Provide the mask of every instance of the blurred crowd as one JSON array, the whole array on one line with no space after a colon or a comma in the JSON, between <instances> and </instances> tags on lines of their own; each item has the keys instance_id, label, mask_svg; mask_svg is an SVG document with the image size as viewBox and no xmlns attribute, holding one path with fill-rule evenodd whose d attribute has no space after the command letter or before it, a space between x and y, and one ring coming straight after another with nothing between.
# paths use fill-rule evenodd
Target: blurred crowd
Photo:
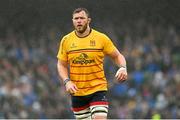
<instances>
[{"instance_id":1,"label":"blurred crowd","mask_svg":"<svg viewBox=\"0 0 180 120\"><path fill-rule=\"evenodd\" d=\"M108 94L110 105L109 114L109 118L124 119L140 118L144 119L159 118L171 118L175 119L180 118L180 37L179 30L175 26L168 24L153 23L149 22L144 19L140 19L136 21L128 21L121 23L114 24L114 23L105 22L106 26L98 28L98 30L105 32L113 41L122 54L124 54L127 60L128 70L128 81L120 84L116 83L114 76L117 68L108 57L107 59L106 57L104 66L106 75L109 82L109 90ZM66 34L63 29L53 26L47 26L37 27L35 24L24 30L17 30L12 27L7 27L4 33L0 38L0 118L37 118L41 119L52 118L73 118L70 106L70 96L66 93L63 85L60 81L58 76L56 67L57 59L56 57L61 37Z\"/></svg>"}]
</instances>

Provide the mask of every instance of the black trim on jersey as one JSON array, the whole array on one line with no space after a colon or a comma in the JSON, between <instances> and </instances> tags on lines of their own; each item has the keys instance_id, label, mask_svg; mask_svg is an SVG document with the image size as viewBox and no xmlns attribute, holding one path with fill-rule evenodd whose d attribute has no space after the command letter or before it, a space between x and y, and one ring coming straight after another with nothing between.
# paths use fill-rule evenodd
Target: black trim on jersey
<instances>
[{"instance_id":1,"label":"black trim on jersey","mask_svg":"<svg viewBox=\"0 0 180 120\"><path fill-rule=\"evenodd\" d=\"M67 53L71 52L84 50L103 50L103 49L91 48L88 48L84 49L79 49L67 51L69 52Z\"/></svg>"},{"instance_id":2,"label":"black trim on jersey","mask_svg":"<svg viewBox=\"0 0 180 120\"><path fill-rule=\"evenodd\" d=\"M92 31L91 27L90 30L88 34L86 36L82 37L78 36L76 32L74 31L76 36L79 38L84 38L88 36L89 36Z\"/></svg>"}]
</instances>

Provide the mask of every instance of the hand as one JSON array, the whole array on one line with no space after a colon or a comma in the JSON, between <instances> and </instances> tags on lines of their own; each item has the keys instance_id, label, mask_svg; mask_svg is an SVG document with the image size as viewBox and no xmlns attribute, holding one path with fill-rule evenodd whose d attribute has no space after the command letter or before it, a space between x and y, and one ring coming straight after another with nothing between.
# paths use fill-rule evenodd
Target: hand
<instances>
[{"instance_id":1,"label":"hand","mask_svg":"<svg viewBox=\"0 0 180 120\"><path fill-rule=\"evenodd\" d=\"M66 91L72 94L76 93L78 90L77 86L71 81L68 81L65 86L66 87Z\"/></svg>"},{"instance_id":2,"label":"hand","mask_svg":"<svg viewBox=\"0 0 180 120\"><path fill-rule=\"evenodd\" d=\"M121 69L120 67L116 73L115 77L118 81L119 82L125 82L123 81L127 80L127 68L123 67L121 67Z\"/></svg>"}]
</instances>

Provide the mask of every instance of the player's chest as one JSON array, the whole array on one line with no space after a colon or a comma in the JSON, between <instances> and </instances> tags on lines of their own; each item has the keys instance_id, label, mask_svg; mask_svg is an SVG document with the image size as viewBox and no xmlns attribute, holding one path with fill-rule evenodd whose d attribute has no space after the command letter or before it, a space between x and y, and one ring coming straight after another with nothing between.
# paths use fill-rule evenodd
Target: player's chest
<instances>
[{"instance_id":1,"label":"player's chest","mask_svg":"<svg viewBox=\"0 0 180 120\"><path fill-rule=\"evenodd\" d=\"M100 41L93 39L74 39L70 41L69 40L68 47L68 51L71 51L83 49L102 49L103 48L101 43L100 42Z\"/></svg>"},{"instance_id":2,"label":"player's chest","mask_svg":"<svg viewBox=\"0 0 180 120\"><path fill-rule=\"evenodd\" d=\"M102 57L104 56L102 50L103 52L103 46L100 42L100 41L93 39L82 39L78 40L73 40L69 43L68 48L68 56L69 60L75 61L83 61L85 60L89 62L90 63L89 61L96 61L93 59L99 58L97 57ZM79 62L75 62L77 63Z\"/></svg>"}]
</instances>

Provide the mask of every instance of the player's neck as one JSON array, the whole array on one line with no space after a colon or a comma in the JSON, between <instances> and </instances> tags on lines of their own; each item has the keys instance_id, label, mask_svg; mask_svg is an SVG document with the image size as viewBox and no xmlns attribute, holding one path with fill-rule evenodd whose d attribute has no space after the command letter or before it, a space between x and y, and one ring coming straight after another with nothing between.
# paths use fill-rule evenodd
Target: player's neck
<instances>
[{"instance_id":1,"label":"player's neck","mask_svg":"<svg viewBox=\"0 0 180 120\"><path fill-rule=\"evenodd\" d=\"M91 28L90 27L86 27L88 28L82 33L75 31L77 36L80 37L85 37L89 35L91 31Z\"/></svg>"}]
</instances>

